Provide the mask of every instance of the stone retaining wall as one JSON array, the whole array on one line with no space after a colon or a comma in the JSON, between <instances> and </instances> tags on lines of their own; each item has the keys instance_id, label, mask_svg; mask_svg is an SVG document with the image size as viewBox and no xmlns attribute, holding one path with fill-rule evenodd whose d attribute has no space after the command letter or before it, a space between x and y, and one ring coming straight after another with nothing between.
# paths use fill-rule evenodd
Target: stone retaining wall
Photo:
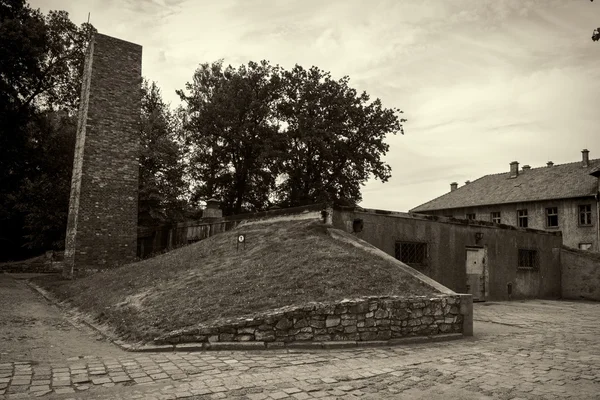
<instances>
[{"instance_id":1,"label":"stone retaining wall","mask_svg":"<svg viewBox=\"0 0 600 400\"><path fill-rule=\"evenodd\" d=\"M470 296L460 295L436 295L406 298L398 297L372 297L353 300L345 300L338 303L313 303L303 306L284 308L250 318L221 321L210 326L204 325L174 331L155 339L154 344L238 342L256 342L273 343L345 341L377 341L416 336L429 336L441 334L458 333L469 335L469 323L472 323L472 300Z\"/></svg>"}]
</instances>

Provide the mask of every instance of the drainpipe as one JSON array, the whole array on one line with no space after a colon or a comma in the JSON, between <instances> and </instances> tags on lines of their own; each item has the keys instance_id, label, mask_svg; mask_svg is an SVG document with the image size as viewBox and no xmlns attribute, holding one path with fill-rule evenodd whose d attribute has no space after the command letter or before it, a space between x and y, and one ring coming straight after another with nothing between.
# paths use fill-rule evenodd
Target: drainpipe
<instances>
[{"instance_id":1,"label":"drainpipe","mask_svg":"<svg viewBox=\"0 0 600 400\"><path fill-rule=\"evenodd\" d=\"M596 247L595 251L600 252L600 175L597 175L598 184L597 187L597 192L595 196L597 208L596 219L597 219L596 223L597 229L597 236Z\"/></svg>"},{"instance_id":2,"label":"drainpipe","mask_svg":"<svg viewBox=\"0 0 600 400\"><path fill-rule=\"evenodd\" d=\"M596 205L597 205L596 210L597 212L596 217L597 235L597 239L595 249L595 251L600 251L600 166L595 167L590 174L591 175L597 178L597 191L595 195Z\"/></svg>"}]
</instances>

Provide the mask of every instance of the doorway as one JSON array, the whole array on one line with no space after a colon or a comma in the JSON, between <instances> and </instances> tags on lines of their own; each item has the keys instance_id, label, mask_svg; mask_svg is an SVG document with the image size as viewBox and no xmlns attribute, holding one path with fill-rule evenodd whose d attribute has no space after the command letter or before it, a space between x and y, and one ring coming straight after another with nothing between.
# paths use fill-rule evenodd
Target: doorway
<instances>
[{"instance_id":1,"label":"doorway","mask_svg":"<svg viewBox=\"0 0 600 400\"><path fill-rule=\"evenodd\" d=\"M473 301L485 301L486 295L486 252L484 247L466 247L466 266L467 288L467 293L472 294L473 298Z\"/></svg>"}]
</instances>

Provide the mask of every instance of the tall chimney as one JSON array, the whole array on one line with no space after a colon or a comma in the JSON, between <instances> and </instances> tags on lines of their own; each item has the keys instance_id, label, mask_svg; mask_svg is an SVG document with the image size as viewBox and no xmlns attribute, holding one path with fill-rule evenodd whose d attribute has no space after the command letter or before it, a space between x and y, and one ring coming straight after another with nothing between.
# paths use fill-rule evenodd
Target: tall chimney
<instances>
[{"instance_id":1,"label":"tall chimney","mask_svg":"<svg viewBox=\"0 0 600 400\"><path fill-rule=\"evenodd\" d=\"M551 167L555 164L551 161L548 161L547 164L548 167Z\"/></svg>"},{"instance_id":2,"label":"tall chimney","mask_svg":"<svg viewBox=\"0 0 600 400\"><path fill-rule=\"evenodd\" d=\"M582 167L588 167L589 165L589 150L585 149L583 149L582 152Z\"/></svg>"},{"instance_id":3,"label":"tall chimney","mask_svg":"<svg viewBox=\"0 0 600 400\"><path fill-rule=\"evenodd\" d=\"M456 182L452 182L450 185L451 189L451 191L455 191L458 187L458 184Z\"/></svg>"},{"instance_id":4,"label":"tall chimney","mask_svg":"<svg viewBox=\"0 0 600 400\"><path fill-rule=\"evenodd\" d=\"M523 165L522 168L523 171L526 171L531 169L532 168L528 165Z\"/></svg>"},{"instance_id":5,"label":"tall chimney","mask_svg":"<svg viewBox=\"0 0 600 400\"><path fill-rule=\"evenodd\" d=\"M510 163L510 178L516 178L518 175L518 169L519 163L516 161L514 161Z\"/></svg>"}]
</instances>

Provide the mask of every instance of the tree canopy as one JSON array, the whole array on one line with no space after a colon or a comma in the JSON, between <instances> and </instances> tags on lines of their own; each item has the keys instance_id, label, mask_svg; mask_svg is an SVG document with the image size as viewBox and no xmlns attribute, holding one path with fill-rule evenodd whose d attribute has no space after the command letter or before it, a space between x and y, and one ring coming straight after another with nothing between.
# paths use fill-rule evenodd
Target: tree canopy
<instances>
[{"instance_id":1,"label":"tree canopy","mask_svg":"<svg viewBox=\"0 0 600 400\"><path fill-rule=\"evenodd\" d=\"M59 246L66 227L66 223L76 121L74 117L78 106L81 77L88 39L93 27L87 23L78 27L70 21L65 11L52 11L46 15L32 8L23 0L0 0L0 192L0 250L4 257L18 257L29 249L42 250Z\"/></svg>"},{"instance_id":2,"label":"tree canopy","mask_svg":"<svg viewBox=\"0 0 600 400\"><path fill-rule=\"evenodd\" d=\"M390 178L390 167L382 159L390 148L385 142L386 135L402 132L401 110L384 108L379 98L371 102L367 93L359 93L349 86L349 76L335 81L329 73L315 67L307 70L298 65L289 71L279 66L272 66L268 61L250 62L237 68L225 67L221 61L201 64L184 90L177 91L185 105L182 111L185 117L183 127L189 154L189 172L196 185L193 192L196 199L215 197L222 200L225 214L262 210L274 205L283 206L294 206L326 201L344 200L356 203L361 200L360 188L371 176L384 182Z\"/></svg>"}]
</instances>

